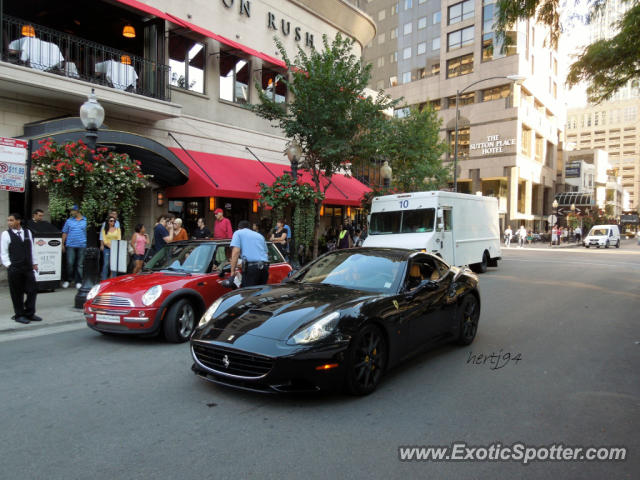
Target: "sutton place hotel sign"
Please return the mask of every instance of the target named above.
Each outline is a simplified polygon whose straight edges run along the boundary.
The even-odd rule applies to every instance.
[[[516,141],[514,138],[508,139],[501,139],[499,135],[490,135],[485,138],[487,138],[486,142],[473,143],[469,145],[470,150],[480,150],[480,156],[504,152],[505,147],[515,146]]]

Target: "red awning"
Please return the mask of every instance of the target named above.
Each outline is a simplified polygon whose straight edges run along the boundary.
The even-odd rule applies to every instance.
[[[234,41],[205,29],[171,14],[167,14],[174,23],[177,23],[199,34],[213,39],[219,42],[246,53],[249,55],[257,57],[267,62],[279,67],[286,68],[286,63],[281,60]]]
[[[271,184],[275,177],[258,161],[242,158],[199,152],[190,150],[189,154],[196,160],[197,165],[184,150],[177,148],[170,148],[189,168],[189,180],[183,185],[166,188],[166,194],[168,198],[187,198],[216,196],[220,197],[253,199],[258,198],[259,182]],[[371,190],[356,179],[339,174],[333,174],[331,184],[326,192],[324,204],[360,206],[362,196]],[[274,175],[279,176],[290,169],[290,165],[263,162]],[[312,184],[309,172],[300,172],[300,176],[304,181]],[[208,174],[218,186],[211,182],[207,175]],[[323,179],[323,185],[326,185],[327,179]]]
[[[124,4],[141,11],[155,16],[166,20],[174,23],[181,24],[178,22],[168,14],[158,9],[141,2],[137,0],[116,0],[120,3]]]

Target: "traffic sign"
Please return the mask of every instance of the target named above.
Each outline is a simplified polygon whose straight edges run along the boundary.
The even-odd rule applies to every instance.
[[[550,215],[549,215],[547,220],[550,225],[554,225],[557,223],[557,219],[556,215],[552,215],[554,214]]]

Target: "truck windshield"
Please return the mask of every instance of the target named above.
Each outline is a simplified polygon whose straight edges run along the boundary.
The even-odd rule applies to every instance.
[[[369,235],[377,235],[403,233],[410,233],[431,232],[434,230],[435,208],[427,208],[425,209],[385,212],[376,212],[371,214]]]

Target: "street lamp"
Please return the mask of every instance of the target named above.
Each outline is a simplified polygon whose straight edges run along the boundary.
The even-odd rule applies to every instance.
[[[380,169],[380,175],[383,181],[383,185],[386,189],[387,188],[391,185],[390,184],[392,177],[392,169],[389,165],[389,163],[386,159]]]
[[[297,183],[297,174],[299,162],[302,154],[301,148],[298,142],[294,139],[290,142],[286,152],[287,156],[291,165],[291,172],[293,181]],[[290,227],[292,234],[289,240],[290,252],[290,260],[293,264],[297,264],[297,259],[295,242],[293,233],[293,221]],[[293,207],[297,209],[297,206]]]
[[[88,292],[99,280],[99,250],[97,247],[97,239],[94,225],[87,225],[87,246],[84,259],[82,284],[75,297],[74,304],[76,308],[83,308]],[[103,108],[97,100],[94,88],[89,94],[88,99],[80,108],[80,118],[86,130],[85,134],[87,145],[89,149],[89,158],[91,158],[91,151],[96,149],[98,130],[102,125],[104,119],[105,113]]]
[[[455,124],[454,162],[453,163],[454,173],[454,192],[457,192],[457,168],[458,146],[458,135],[459,115],[460,111],[459,106],[460,95],[476,84],[489,80],[496,79],[508,79],[517,84],[521,83],[527,78],[526,76],[514,74],[515,75],[501,76],[497,76],[485,78],[472,83],[466,86],[464,89],[456,91],[456,101]]]
[[[559,205],[557,199],[554,199],[552,206],[555,211],[555,219],[554,224],[552,227],[551,236],[551,245],[553,245],[553,227],[554,225],[556,227],[556,236],[558,233],[557,226],[558,224],[558,207]]]

